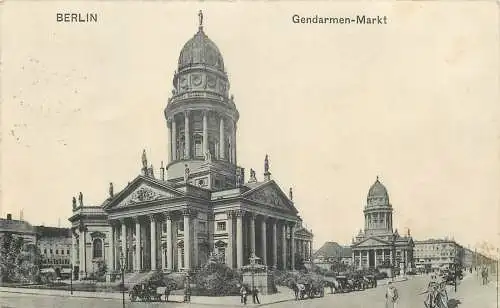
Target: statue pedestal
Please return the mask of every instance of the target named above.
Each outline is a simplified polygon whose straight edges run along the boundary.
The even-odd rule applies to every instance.
[[[253,285],[258,288],[259,292],[264,295],[269,294],[273,294],[277,292],[274,282],[274,278],[272,273],[266,272],[257,272],[253,274]],[[243,273],[243,284],[248,285],[251,289],[252,285],[252,272],[248,271]]]

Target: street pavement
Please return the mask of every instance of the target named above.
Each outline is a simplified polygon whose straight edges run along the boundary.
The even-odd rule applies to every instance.
[[[365,308],[374,308],[378,307],[385,308],[385,300],[384,296],[386,286],[380,284],[378,288],[342,294],[329,294],[329,289],[324,293],[326,297],[296,301],[292,299],[293,295],[291,291],[286,289],[281,289],[282,293],[268,296],[261,296],[261,306],[278,307],[286,307],[295,306],[303,308],[314,307]],[[58,308],[68,307],[91,308],[105,307],[116,308],[123,307],[118,293],[109,298],[87,298],[76,295],[72,297],[46,293],[38,295],[22,293],[15,293],[10,289],[0,288],[0,308],[41,308],[50,307]],[[461,283],[456,293],[450,285],[448,291],[450,302],[449,308],[497,308],[497,296],[496,281],[483,286],[475,275],[467,275]],[[429,280],[429,276],[415,276],[408,280],[394,283],[400,294],[398,308],[422,308],[425,295],[419,295],[426,287]],[[193,303],[187,304],[178,302],[158,303],[144,303],[140,302],[132,303],[126,298],[126,308],[147,307],[224,307],[241,307],[238,297],[226,297],[225,298],[197,299],[193,298]],[[181,301],[178,296],[171,299]],[[23,291],[18,288],[15,292]],[[258,306],[252,304],[246,306]]]

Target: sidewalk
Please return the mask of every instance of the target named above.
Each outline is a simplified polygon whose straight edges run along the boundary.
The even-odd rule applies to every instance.
[[[0,293],[14,293],[30,295],[47,296],[70,297],[95,299],[95,298],[119,300],[122,300],[122,293],[100,292],[94,292],[74,291],[72,296],[68,291],[57,290],[41,289],[16,288],[4,287],[0,287]],[[261,304],[252,304],[252,300],[251,296],[248,297],[247,306],[264,306],[276,303],[290,301],[294,300],[293,292],[289,289],[281,287],[278,287],[278,293],[270,295],[260,295],[259,297]],[[191,296],[191,303],[216,306],[235,306],[239,305],[244,306],[240,302],[240,297],[238,296],[210,297],[204,296]],[[183,295],[172,295],[168,297],[170,302],[183,302]],[[128,292],[125,295],[127,301],[129,301]]]

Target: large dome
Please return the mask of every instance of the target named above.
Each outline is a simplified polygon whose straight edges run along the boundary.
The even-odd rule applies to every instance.
[[[195,65],[203,65],[210,66],[224,72],[224,64],[222,56],[218,48],[212,40],[210,40],[203,30],[203,26],[200,26],[198,31],[183,47],[180,54],[178,64],[179,71],[184,68]]]
[[[382,205],[389,205],[389,198],[387,190],[385,186],[379,181],[378,176],[374,184],[370,187],[367,198],[367,206]]]

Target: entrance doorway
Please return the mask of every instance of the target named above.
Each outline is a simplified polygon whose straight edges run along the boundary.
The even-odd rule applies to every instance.
[[[369,257],[369,262],[368,267],[370,268],[374,268],[375,266],[375,256],[376,258],[375,252],[374,250],[370,250],[368,251]]]

